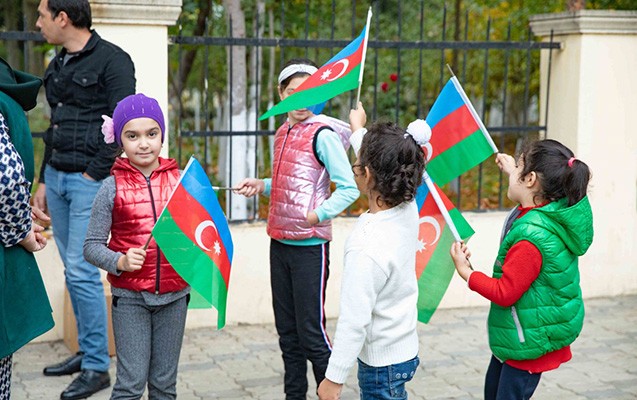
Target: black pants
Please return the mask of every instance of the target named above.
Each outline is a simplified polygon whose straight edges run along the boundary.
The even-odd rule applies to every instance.
[[[533,374],[513,367],[501,362],[494,356],[492,356],[486,375],[484,392],[485,400],[526,400],[530,399],[538,385],[542,374],[540,373]]]
[[[307,359],[311,362],[317,386],[323,380],[331,352],[331,345],[325,329],[325,316],[324,309],[325,291],[329,273],[329,243],[312,246],[290,246],[272,239],[270,250],[271,282],[274,314],[285,371],[284,388],[287,400],[305,400],[308,387],[307,376]]]

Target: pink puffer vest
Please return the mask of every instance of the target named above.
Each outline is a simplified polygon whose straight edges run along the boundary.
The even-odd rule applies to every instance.
[[[307,222],[307,214],[316,208],[330,197],[330,178],[325,168],[314,153],[315,140],[319,132],[324,129],[331,129],[326,123],[304,121],[292,126],[286,121],[277,131],[275,136],[273,169],[267,232],[270,237],[279,240],[299,240],[311,238],[332,239],[331,220],[324,221],[314,226],[310,226]]]

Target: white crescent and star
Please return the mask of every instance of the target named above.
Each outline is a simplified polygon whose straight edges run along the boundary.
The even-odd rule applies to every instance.
[[[346,58],[338,61],[329,69],[325,71],[321,77],[322,80],[325,80],[329,82],[333,81],[339,78],[347,71],[349,64],[349,60]],[[340,64],[342,64],[342,68],[340,72],[336,75],[335,76],[330,78],[331,73],[332,75],[333,68]]]
[[[433,217],[429,216],[424,216],[419,219],[419,225],[428,224],[432,225],[435,231],[435,236],[432,242],[427,242],[420,238],[419,236],[418,240],[421,247],[416,251],[421,252],[427,250],[427,246],[430,246],[436,243],[440,238],[441,233],[441,229],[440,225],[437,220]]]
[[[218,235],[217,229],[214,223],[210,220],[205,220],[199,224],[195,230],[195,240],[197,245],[201,248],[207,251],[211,251],[213,249],[208,248],[203,244],[202,239],[202,235],[204,230],[209,227],[212,227]],[[219,255],[221,251],[219,241],[215,240],[214,247],[214,252]]]

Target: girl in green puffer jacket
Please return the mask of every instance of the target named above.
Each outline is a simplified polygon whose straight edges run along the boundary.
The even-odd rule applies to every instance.
[[[489,342],[493,354],[485,379],[485,400],[529,399],[535,391],[542,373],[557,368],[572,357],[570,345],[581,332],[584,318],[584,308],[579,280],[578,257],[584,254],[591,245],[593,237],[592,211],[586,193],[591,174],[587,165],[576,158],[571,150],[555,140],[541,140],[527,145],[517,159],[505,154],[498,154],[495,161],[502,171],[509,175],[508,198],[520,204],[509,215],[504,225],[499,252],[494,264],[492,277],[473,270],[469,261],[470,253],[465,244],[458,242],[452,246],[451,252],[458,274],[468,282],[468,287],[492,302],[488,320]]]

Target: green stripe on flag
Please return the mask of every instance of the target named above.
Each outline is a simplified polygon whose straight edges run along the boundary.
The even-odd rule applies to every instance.
[[[357,88],[359,83],[358,81],[360,73],[360,65],[351,70],[348,74],[343,77],[331,82],[295,93],[289,96],[274,106],[260,117],[259,120],[263,120],[272,116],[293,110],[302,109],[324,102],[346,91]]]
[[[464,240],[466,240],[476,232],[473,229],[462,215],[460,211],[456,208],[455,208],[451,210],[450,209],[449,214],[460,236]]]
[[[172,217],[169,212],[164,212],[160,220],[153,230],[153,236],[158,245],[174,269],[192,288],[190,308],[209,308],[212,304],[218,311],[217,328],[221,329],[225,326],[226,314],[227,288],[220,271],[210,257],[205,253],[183,233]]]
[[[423,323],[428,323],[437,308],[445,293],[451,279],[455,271],[455,267],[449,252],[451,246],[454,241],[454,237],[449,228],[445,226],[434,252],[421,276],[418,281],[418,299],[417,303],[418,315],[418,320]]]
[[[426,167],[427,171],[437,185],[442,186],[448,183],[463,173],[479,164],[493,154],[493,150],[486,139],[482,131],[479,129],[472,134],[445,151],[427,163]]]

